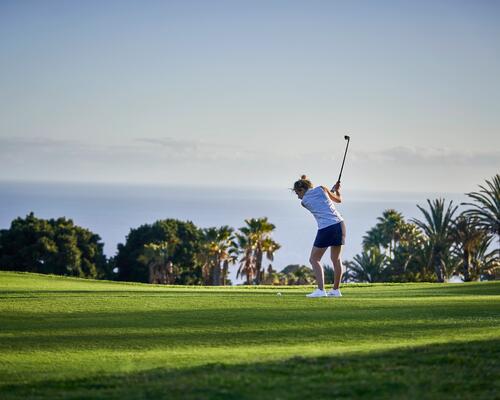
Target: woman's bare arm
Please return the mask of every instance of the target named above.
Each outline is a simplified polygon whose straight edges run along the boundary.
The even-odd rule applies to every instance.
[[[341,203],[342,201],[342,197],[340,191],[340,184],[338,183],[331,189],[333,190],[329,190],[327,187],[323,186],[322,187],[325,192],[332,201],[337,203]]]

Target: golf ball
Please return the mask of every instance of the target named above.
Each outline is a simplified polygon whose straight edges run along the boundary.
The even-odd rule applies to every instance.
[[[277,296],[281,296],[281,293],[279,292],[278,291]]]

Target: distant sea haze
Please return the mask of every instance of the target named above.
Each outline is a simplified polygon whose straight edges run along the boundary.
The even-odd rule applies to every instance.
[[[277,226],[273,238],[283,246],[278,250],[272,263],[274,269],[280,270],[289,264],[308,264],[309,254],[317,228],[314,218],[303,208],[295,195],[288,190],[211,188],[100,184],[24,183],[2,182],[0,186],[0,229],[8,228],[13,218],[24,217],[32,211],[40,218],[55,218],[64,216],[100,235],[105,245],[104,250],[107,256],[115,255],[118,242],[123,244],[130,229],[161,219],[172,218],[191,221],[199,227],[204,227],[228,225],[237,229],[243,226],[246,218],[266,217]],[[458,205],[467,199],[466,194],[448,193],[419,193],[351,192],[344,188],[343,194],[344,202],[337,206],[347,224],[347,238],[342,259],[350,259],[361,250],[362,236],[375,224],[377,219],[385,209],[394,208],[408,218],[423,218],[416,204],[427,207],[426,200],[442,197]],[[237,267],[233,265],[230,276],[234,283]],[[323,263],[332,265],[326,254]]]

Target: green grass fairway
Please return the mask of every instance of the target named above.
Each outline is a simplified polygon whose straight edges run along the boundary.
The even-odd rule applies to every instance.
[[[354,399],[500,399],[500,282],[459,284],[402,284],[350,285],[343,288],[344,298],[307,299],[303,296],[312,288],[298,287],[237,287],[215,288],[168,287],[86,280],[0,271],[0,399],[176,399]]]

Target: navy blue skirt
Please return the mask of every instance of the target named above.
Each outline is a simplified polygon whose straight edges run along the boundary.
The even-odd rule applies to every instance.
[[[339,246],[345,244],[345,238],[342,232],[342,223],[340,222],[318,230],[317,235],[314,242],[314,246],[319,248],[323,248],[333,246]]]

